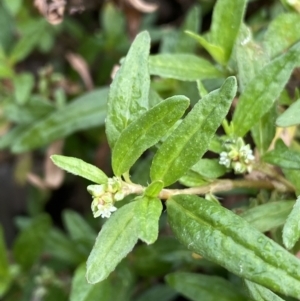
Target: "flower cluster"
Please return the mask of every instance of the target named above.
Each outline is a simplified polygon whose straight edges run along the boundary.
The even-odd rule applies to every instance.
[[[236,139],[232,139],[223,144],[226,151],[221,152],[220,157],[219,164],[226,166],[228,168],[232,168],[235,172],[240,174],[246,172],[246,171],[250,173],[252,171],[253,165],[255,158],[249,144],[246,145],[242,138],[238,138]]]
[[[109,178],[106,184],[98,185],[89,185],[87,188],[88,192],[92,195],[93,199],[91,206],[92,211],[95,218],[100,216],[103,218],[109,218],[112,212],[116,211],[118,209],[114,205],[116,201],[119,201],[123,199],[125,195],[122,191],[122,183],[119,178],[113,177],[115,178]]]

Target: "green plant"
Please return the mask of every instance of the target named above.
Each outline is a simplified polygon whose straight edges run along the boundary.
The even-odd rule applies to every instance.
[[[110,177],[95,166],[73,157],[57,155],[50,157],[55,165],[92,183],[86,188],[92,197],[91,209],[94,217],[107,218],[95,241],[96,233],[83,218],[71,211],[64,212],[64,223],[69,235],[50,227],[49,217],[45,215],[23,223],[23,231],[14,246],[14,256],[19,265],[10,267],[4,255],[0,260],[2,267],[2,292],[8,289],[21,268],[27,272],[42,253],[44,244],[49,247],[52,257],[72,268],[77,267],[72,282],[71,301],[86,300],[174,300],[178,293],[190,300],[278,300],[300,298],[300,262],[296,255],[300,252],[299,196],[300,192],[299,98],[299,92],[296,88],[292,98],[285,87],[294,69],[300,65],[300,16],[294,12],[280,12],[263,34],[253,31],[243,23],[247,0],[218,0],[214,7],[211,30],[202,36],[197,33],[199,14],[197,7],[190,11],[181,29],[163,38],[160,54],[150,55],[150,35],[145,30],[136,37],[112,82],[107,96],[107,111],[95,108],[86,114],[86,118],[98,116],[105,124],[106,134],[112,154],[111,164],[114,176]],[[39,272],[41,287],[55,286],[63,297],[66,289],[49,270],[40,268]],[[218,196],[241,195],[241,201],[225,208]],[[37,246],[34,253],[23,256],[21,251],[29,240]],[[138,277],[146,278],[140,293],[132,293]],[[26,138],[22,142],[14,143],[13,150],[18,151],[26,150]],[[150,277],[166,281],[149,288]],[[52,115],[62,120],[68,113],[58,112]],[[284,127],[289,128],[291,133],[286,137],[281,135]],[[198,42],[201,47],[201,56],[194,54]],[[37,147],[42,140],[39,136],[36,144],[28,147]],[[170,235],[169,227],[175,237]]]
[[[91,283],[97,283],[107,278],[117,265],[133,248],[139,239],[148,244],[154,243],[158,236],[158,223],[162,210],[161,200],[165,200],[169,224],[177,239],[190,250],[222,266],[244,280],[250,297],[256,300],[272,300],[277,297],[271,291],[296,298],[300,297],[300,260],[251,225],[251,217],[247,217],[247,212],[241,217],[222,207],[213,194],[239,188],[272,190],[277,192],[278,200],[299,191],[299,168],[300,156],[299,150],[290,150],[279,138],[273,150],[267,151],[274,136],[270,115],[275,101],[280,95],[294,68],[299,65],[300,44],[296,43],[283,54],[279,55],[267,62],[262,59],[253,63],[253,43],[249,30],[242,23],[245,1],[219,1],[215,6],[211,31],[203,37],[187,32],[205,48],[220,65],[218,69],[207,61],[191,55],[174,54],[150,56],[150,73],[187,80],[192,71],[187,68],[190,61],[194,68],[199,65],[199,72],[194,79],[201,79],[201,71],[204,78],[226,75],[236,59],[239,83],[239,99],[230,125],[225,119],[237,91],[236,77],[228,77],[219,89],[205,94],[183,118],[190,101],[185,96],[175,96],[153,105],[149,100],[150,77],[148,69],[149,35],[145,32],[136,37],[111,86],[108,98],[108,110],[106,122],[106,133],[112,152],[112,167],[116,178],[108,178],[100,171],[74,158],[52,156],[53,162],[60,167],[97,183],[87,187],[93,198],[92,209],[95,216],[110,217],[101,230],[87,262],[87,280]],[[207,276],[175,274],[166,279],[171,285],[194,300],[198,300],[189,286],[193,281],[218,283],[225,290],[227,283]],[[150,168],[150,181],[148,187],[130,181],[130,169],[143,153],[151,148],[155,153]],[[300,236],[298,200],[283,228],[283,244],[289,250],[294,247]],[[216,173],[220,176],[230,169],[240,175],[257,170],[268,179],[222,179],[206,178],[203,173]],[[215,151],[211,145],[219,140],[220,161],[200,159],[210,149]],[[255,158],[250,147],[242,138],[251,130],[259,154]],[[284,179],[271,164],[282,167],[286,173],[298,171],[296,179]],[[178,181],[192,187],[185,189],[172,189],[164,188]],[[139,195],[117,210],[116,206],[126,196],[132,194]],[[279,124],[289,120],[290,107],[278,120]],[[222,123],[226,136],[221,137],[214,135]],[[284,204],[290,208],[290,202],[280,200],[275,205]],[[299,117],[284,126],[300,123]],[[235,11],[233,18],[227,11]],[[226,167],[221,172],[220,164]],[[225,9],[229,4],[233,9]],[[181,72],[184,66],[187,73]],[[205,199],[197,196],[206,195]],[[201,185],[193,185],[198,181]]]

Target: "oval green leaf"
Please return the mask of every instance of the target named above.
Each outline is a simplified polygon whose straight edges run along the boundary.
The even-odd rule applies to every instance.
[[[276,121],[276,125],[280,127],[287,127],[300,124],[300,99],[299,99],[294,103],[283,113],[278,117]]]
[[[143,241],[149,245],[153,243],[157,240],[158,236],[159,228],[159,219],[163,208],[161,202],[161,200],[155,197],[148,197],[144,196],[138,199],[138,203],[135,208],[136,212],[136,216],[138,227],[138,237]]]
[[[159,149],[154,157],[150,173],[152,181],[157,180],[162,180],[166,186],[170,185],[176,181],[188,171],[203,155],[207,150],[216,131],[225,117],[230,107],[232,100],[236,93],[237,86],[235,77],[229,77],[219,90],[214,91],[205,96],[199,101],[176,129],[175,131],[171,133]]]
[[[295,150],[292,150],[287,147],[282,140],[277,140],[275,147],[275,149],[271,151],[266,153],[262,158],[263,161],[271,164],[279,166],[283,168],[291,169],[300,170],[300,152]]]
[[[115,145],[112,154],[112,165],[115,175],[119,176],[129,170],[130,168],[142,154],[146,150],[158,142],[162,137],[166,135],[169,130],[182,115],[183,115],[189,104],[189,99],[184,96],[174,96],[159,103],[130,124],[121,134]]]
[[[224,74],[208,61],[200,57],[196,56],[192,54],[167,54],[161,54],[153,55],[149,57],[149,62],[150,74],[155,75],[162,77],[168,78],[172,78],[184,81],[195,81],[201,79],[216,78],[225,76]]]
[[[246,301],[247,299],[244,295],[237,290],[235,286],[228,281],[223,278],[215,276],[210,276],[198,274],[182,272],[176,272],[178,273],[173,273],[166,276],[166,280],[168,284],[178,292],[190,300],[195,301],[217,301]]]
[[[300,298],[300,261],[293,255],[288,252],[279,245],[249,225],[245,220],[219,205],[215,203],[196,196],[188,195],[178,195],[173,197],[167,201],[167,209],[169,222],[172,229],[177,238],[190,250],[202,255],[203,257],[220,265],[237,275],[257,283],[277,292],[297,298]]]
[[[278,296],[268,289],[258,284],[252,282],[248,280],[245,280],[245,285],[252,300],[257,301],[284,301],[283,299]]]
[[[150,45],[150,37],[148,32],[143,32],[136,36],[125,59],[117,73],[111,85],[108,98],[108,113],[106,121],[106,133],[111,148],[113,148],[121,133],[129,124],[149,109],[149,102],[148,98],[150,85],[150,78],[148,68],[148,60]]]
[[[137,220],[135,217],[136,207],[139,202],[136,201],[123,206],[115,212],[104,225],[99,234],[87,261],[87,271],[86,276],[89,283],[97,283],[107,278],[112,271],[114,271],[119,262],[132,250],[138,239],[138,225]]]
[[[285,225],[284,225],[282,234],[283,236],[283,242],[287,249],[291,249],[299,239],[300,237],[300,196],[299,196],[296,201],[292,210],[286,221]]]
[[[295,201],[288,201],[284,200],[286,201],[271,202],[254,207],[247,210],[240,215],[243,218],[252,226],[261,232],[265,232],[282,225],[285,223],[287,217],[291,211]]]
[[[51,159],[55,165],[73,174],[80,176],[93,182],[98,184],[102,184],[106,183],[108,178],[107,178],[106,174],[99,169],[97,167],[85,162],[82,160],[77,158],[64,156],[60,155],[53,155],[52,154]]]
[[[29,127],[24,134],[18,137],[12,147],[12,151],[18,153],[28,151],[33,149],[50,143],[56,140],[67,136],[77,131],[103,125],[106,115],[106,104],[108,89],[106,88],[102,88],[83,95],[58,111],[52,113],[41,119],[36,123]]]
[[[217,1],[214,7],[211,27],[210,32],[210,37],[212,43],[218,46],[224,51],[224,55],[225,63],[227,63],[230,58],[237,37],[242,23],[246,6],[246,0],[223,0],[221,1]]]
[[[275,59],[265,66],[254,79],[249,82],[240,98],[233,117],[233,122],[235,130],[235,134],[242,137],[268,112],[285,86],[289,78],[299,59],[300,53],[300,42],[289,49],[286,53]]]

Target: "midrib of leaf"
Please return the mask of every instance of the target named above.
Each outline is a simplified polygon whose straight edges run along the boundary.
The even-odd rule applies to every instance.
[[[281,268],[275,264],[274,266],[274,262],[270,262],[259,254],[257,248],[252,248],[255,247],[251,244],[247,243],[247,241],[241,241],[240,236],[236,237],[236,233],[235,233],[231,231],[223,231],[226,230],[217,226],[212,226],[210,222],[205,219],[205,217],[200,218],[192,212],[187,209],[178,203],[173,199],[172,199],[181,210],[180,212],[183,212],[194,220],[198,222],[200,224],[206,225],[212,229],[212,230],[220,233],[228,238],[230,238],[233,242],[238,244],[241,247],[248,252],[249,251],[253,252],[252,253],[263,261],[277,269]],[[287,276],[291,277],[292,279],[296,279],[300,281],[300,277],[296,275],[285,270],[281,269],[281,271],[285,272]],[[250,225],[249,223],[249,227],[251,227]],[[262,235],[261,233],[258,234]],[[227,230],[229,230],[228,227]]]
[[[208,117],[212,115],[216,108],[216,106],[214,106],[210,111],[210,112],[204,120],[202,120],[201,125],[200,123],[198,127],[194,127],[194,130],[190,132],[188,132],[192,134],[190,136],[186,135],[183,136],[187,139],[182,140],[185,142],[183,143],[182,143],[180,148],[177,149],[176,156],[174,155],[171,161],[169,161],[169,165],[168,166],[172,165],[174,161],[178,158],[183,151],[186,146],[187,142],[192,139],[203,125],[208,118]],[[169,169],[165,169],[165,170],[161,177],[162,179],[169,171]]]

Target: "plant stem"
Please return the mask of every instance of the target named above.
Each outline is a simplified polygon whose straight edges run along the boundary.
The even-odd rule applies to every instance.
[[[164,189],[159,193],[158,198],[166,200],[174,195],[183,194],[204,195],[208,193],[213,193],[229,191],[236,188],[246,188],[267,189],[271,189],[269,190],[275,189],[282,192],[290,192],[294,191],[294,189],[285,185],[279,185],[282,183],[273,183],[269,181],[265,180],[230,180],[226,179],[222,180],[217,180],[213,182],[203,186],[183,189]],[[127,186],[130,186],[130,193],[141,194],[146,190],[143,186],[135,184],[128,184],[127,182]]]

